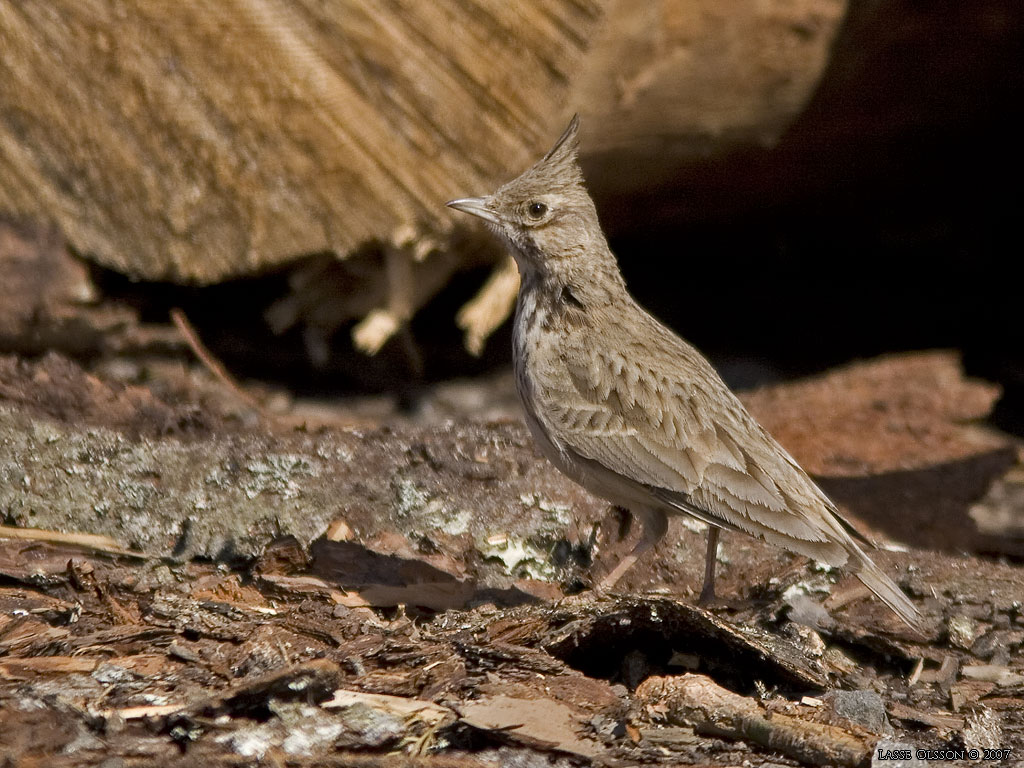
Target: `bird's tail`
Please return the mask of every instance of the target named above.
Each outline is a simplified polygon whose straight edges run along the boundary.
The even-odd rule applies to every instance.
[[[857,547],[851,562],[855,575],[883,602],[891,609],[912,629],[920,633],[922,629],[922,616],[919,610],[901,589],[864,553]]]

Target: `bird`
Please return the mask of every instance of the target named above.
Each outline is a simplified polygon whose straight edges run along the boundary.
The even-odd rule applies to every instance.
[[[912,601],[864,552],[872,543],[842,517],[837,507],[794,459],[756,420],[700,352],[644,309],[630,294],[602,229],[579,162],[579,118],[577,114],[551,149],[536,164],[489,195],[450,200],[447,207],[478,217],[506,243],[519,268],[520,282],[513,323],[513,355],[516,385],[528,427],[541,453],[560,471],[592,493],[627,511],[643,525],[639,541],[598,586],[610,590],[627,570],[666,535],[670,515],[689,515],[709,525],[703,583],[698,603],[713,601],[719,532],[726,528],[855,574],[866,587],[912,628],[919,629],[922,616]]]

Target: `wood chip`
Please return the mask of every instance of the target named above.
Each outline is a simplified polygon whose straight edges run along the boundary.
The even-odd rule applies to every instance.
[[[366,706],[372,709],[385,711],[405,717],[411,717],[435,726],[446,725],[455,721],[456,715],[454,711],[446,707],[427,701],[396,696],[369,693],[353,690],[337,689],[331,699],[322,703],[321,707],[328,709],[340,709],[358,705]]]
[[[578,713],[568,706],[558,701],[543,699],[523,699],[499,695],[465,702],[459,708],[462,721],[474,727],[485,730],[498,730],[528,741],[537,746],[547,745],[555,749],[591,757],[601,754],[605,749],[598,743],[581,737],[578,733],[576,719]]]
[[[920,724],[948,731],[958,731],[964,728],[964,718],[949,714],[934,712],[925,712],[898,702],[894,702],[887,707],[889,715],[897,719]]]
[[[1024,684],[1024,674],[1001,665],[974,665],[963,667],[961,671],[962,676],[969,679],[986,682],[993,682],[1002,687],[1015,686]]]
[[[962,680],[951,687],[949,696],[951,707],[954,712],[960,712],[964,707],[974,703],[997,687],[995,683],[991,682],[974,680]]]
[[[288,699],[300,699],[304,701],[319,701],[329,699],[331,691],[336,689],[342,677],[341,671],[337,664],[324,659],[317,659],[272,672],[254,679],[247,679],[208,698],[188,705],[188,713],[212,716],[233,712],[237,709],[244,710],[255,702],[264,702],[272,698]]]
[[[96,658],[59,656],[41,656],[37,657],[5,657],[0,664],[0,677],[15,678],[23,678],[38,674],[47,674],[88,673],[94,671],[99,665],[101,660]]]
[[[132,720],[162,717],[180,711],[185,706],[180,703],[175,703],[171,704],[128,707],[121,709],[103,711],[102,714],[108,718],[114,715],[118,715],[125,720]]]
[[[75,546],[106,553],[148,559],[148,555],[125,548],[113,539],[107,536],[83,533],[66,533],[49,530],[0,525],[0,539],[23,539]]]

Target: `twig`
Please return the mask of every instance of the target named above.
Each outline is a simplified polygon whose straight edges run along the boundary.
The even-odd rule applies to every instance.
[[[493,271],[476,295],[459,310],[456,321],[458,327],[464,331],[465,337],[464,343],[468,351],[475,356],[482,354],[487,339],[504,321],[510,314],[515,302],[519,286],[518,269],[512,257],[507,257]]]
[[[266,418],[273,418],[254,397],[249,394],[237,383],[224,366],[205,346],[200,339],[197,333],[181,309],[173,308],[170,312],[171,319],[196,357],[207,369],[216,378],[238,398],[262,416]]]

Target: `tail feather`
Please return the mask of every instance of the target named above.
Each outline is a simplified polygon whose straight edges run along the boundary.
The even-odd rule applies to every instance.
[[[922,635],[923,616],[907,595],[871,560],[859,544],[865,544],[873,549],[875,545],[840,515],[837,508],[830,503],[828,509],[831,514],[833,540],[845,553],[846,565],[872,593],[892,610],[913,630]]]
[[[921,633],[922,627],[922,616],[919,610],[901,589],[866,555],[858,550],[853,565],[855,574],[875,595],[891,609],[912,629]]]

